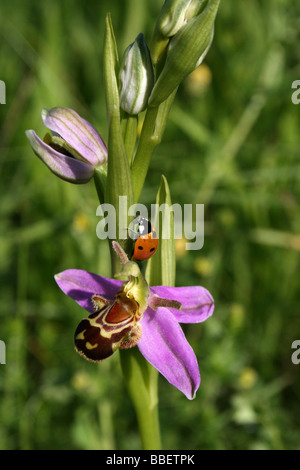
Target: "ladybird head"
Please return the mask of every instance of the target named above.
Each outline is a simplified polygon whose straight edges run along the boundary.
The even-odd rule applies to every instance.
[[[152,226],[149,220],[144,217],[140,215],[140,216],[136,217],[130,224],[129,231],[130,231],[130,235],[133,240],[136,240],[141,236],[151,233],[153,227]]]
[[[138,235],[136,239],[134,244],[133,259],[137,261],[143,261],[149,259],[157,251],[158,245],[158,236],[156,231],[154,227],[149,220],[140,216],[134,221],[137,227],[137,231]]]

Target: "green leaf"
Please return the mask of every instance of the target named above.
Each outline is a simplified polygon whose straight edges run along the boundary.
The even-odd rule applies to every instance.
[[[117,78],[119,74],[119,62],[117,49],[115,37],[111,20],[110,14],[108,14],[106,18],[105,30],[104,47],[104,77],[106,100],[108,118],[109,122],[112,114],[119,110],[119,97],[118,82]]]
[[[159,232],[159,246],[157,251],[153,257],[149,259],[146,270],[146,279],[149,285],[160,285],[175,286],[176,262],[175,251],[174,228],[174,214],[172,210],[167,210],[163,212],[157,210],[153,224]],[[169,187],[166,178],[162,175],[161,183],[156,200],[157,208],[164,204],[166,205],[166,209],[171,208],[172,204]],[[163,237],[169,235],[168,239]]]
[[[119,233],[120,219],[121,216],[123,228],[128,227],[128,212],[127,208],[133,204],[134,200],[133,182],[131,175],[130,167],[122,134],[120,118],[120,108],[117,78],[118,70],[118,58],[115,38],[109,14],[106,19],[106,27],[104,49],[104,68],[106,97],[109,127],[108,132],[108,157],[107,180],[105,190],[105,202],[114,206],[116,213],[116,238],[126,251],[125,242],[121,242],[121,238],[126,238],[127,232],[122,237]],[[118,272],[120,268],[119,261],[115,254],[114,250],[112,250],[113,268],[114,273]],[[127,196],[127,207],[120,207],[120,196]]]

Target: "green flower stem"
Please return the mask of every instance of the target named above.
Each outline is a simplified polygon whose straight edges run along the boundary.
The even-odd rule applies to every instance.
[[[105,189],[104,202],[110,204],[115,208],[116,218],[116,238],[124,246],[125,242],[120,241],[126,236],[119,233],[120,223],[120,215],[122,218],[121,226],[128,227],[128,219],[126,211],[121,205],[120,196],[126,196],[129,208],[133,204],[134,198],[133,184],[131,174],[130,167],[122,134],[121,124],[120,105],[118,83],[119,63],[116,42],[110,15],[108,13],[106,20],[104,50],[104,65],[103,63],[106,101],[108,120],[108,156],[107,179]],[[110,245],[113,275],[120,271],[120,264],[117,256]],[[96,188],[99,182],[95,180]]]
[[[116,238],[124,238],[119,235],[119,217],[124,211],[119,205],[119,196],[127,196],[128,206],[138,201],[143,187],[152,154],[156,146],[160,143],[166,124],[168,113],[176,91],[156,108],[148,109],[146,115],[135,158],[131,167],[132,156],[135,148],[137,135],[137,121],[136,117],[123,114],[121,119],[118,84],[117,80],[119,68],[119,64],[116,43],[110,16],[108,14],[106,22],[104,53],[104,71],[107,111],[109,127],[108,138],[108,163],[106,185],[104,190],[99,172],[95,171],[95,184],[101,202],[109,203],[113,205],[116,211]],[[158,413],[158,372],[143,357],[136,346],[132,349],[120,351],[120,359],[125,383],[136,413],[143,450],[161,450],[160,431]],[[120,272],[120,262],[110,243],[112,274],[114,275]],[[119,240],[120,245],[126,250],[126,240]],[[104,194],[104,201],[101,200]]]
[[[142,447],[143,450],[160,450],[161,446],[160,427],[158,409],[158,371],[149,364],[140,353],[137,347],[127,350],[120,350],[120,361],[126,387],[136,413]],[[100,171],[95,171],[95,184],[100,201],[100,204],[103,200],[103,176]],[[112,274],[117,274],[120,270],[120,262],[110,243],[111,253]],[[118,188],[115,186],[115,199],[119,193]],[[121,244],[127,241],[120,241]]]
[[[129,163],[131,165],[136,143],[137,133],[138,121],[138,117],[135,115],[130,115],[125,113],[121,120],[121,126],[124,142],[125,147]]]
[[[120,354],[121,366],[126,386],[131,400],[136,413],[141,440],[143,450],[160,450],[161,446],[160,429],[158,411],[158,371],[151,366],[142,356],[137,347],[127,350],[120,350]],[[110,242],[112,275],[119,273],[121,268],[119,259],[112,247]],[[101,204],[103,195],[102,176],[99,172],[95,172],[95,184]],[[120,243],[126,251],[126,241],[119,240]],[[118,192],[118,186],[115,190],[117,198]]]
[[[136,412],[143,450],[161,450],[161,445],[160,430],[158,412],[158,371],[154,368],[145,360],[136,347],[126,351],[120,350],[121,367],[124,375],[127,389]]]
[[[94,179],[95,185],[100,203],[104,203],[105,189],[107,174],[107,164],[105,163],[100,165],[94,169]]]
[[[144,184],[148,170],[151,158],[156,147],[161,141],[165,129],[170,108],[174,99],[177,89],[175,89],[167,99],[157,107],[149,108],[146,113],[140,138],[134,160],[132,166],[132,175],[134,187],[135,203],[139,200]]]
[[[153,65],[155,72],[156,77],[158,76],[164,63],[167,51],[167,47],[170,39],[165,37],[160,33],[159,32],[157,28],[156,28],[154,32],[151,44],[151,56]]]

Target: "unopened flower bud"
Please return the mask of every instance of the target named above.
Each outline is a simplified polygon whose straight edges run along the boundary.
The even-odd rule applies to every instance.
[[[169,37],[174,36],[188,21],[199,13],[200,9],[203,4],[205,0],[166,0],[163,6],[160,16],[158,20],[158,29],[164,36]]]
[[[162,102],[177,88],[184,78],[200,65],[207,53],[213,40],[214,30],[214,23],[220,0],[209,0],[204,10],[199,14],[188,21],[186,25],[181,27],[177,34],[174,35],[170,41],[164,66],[155,84],[149,99],[149,106],[157,106]]]
[[[135,115],[144,110],[147,106],[148,99],[153,87],[154,81],[153,69],[149,50],[145,41],[142,33],[137,36],[136,39],[125,51],[120,71],[120,102],[121,108],[129,114]]]

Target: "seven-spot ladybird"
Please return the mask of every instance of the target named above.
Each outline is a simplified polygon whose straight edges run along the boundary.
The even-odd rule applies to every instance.
[[[158,236],[156,231],[154,227],[145,217],[139,216],[130,224],[136,227],[135,231],[136,233],[136,240],[134,246],[133,259],[140,261],[149,259],[157,250],[158,246]]]

